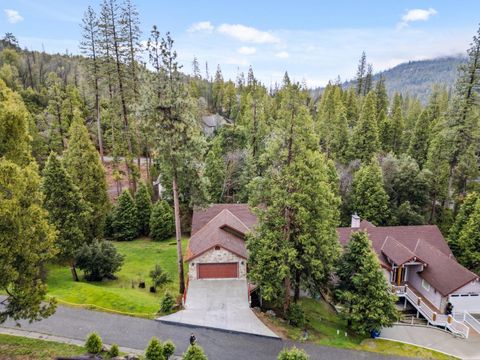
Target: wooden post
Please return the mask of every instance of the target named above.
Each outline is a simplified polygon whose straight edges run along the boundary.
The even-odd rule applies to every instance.
[[[432,316],[432,321],[436,321],[437,315],[437,314],[435,311]]]
[[[452,322],[452,318],[453,319],[452,315],[448,315],[447,322],[449,324],[453,323]]]
[[[418,297],[417,302],[417,304],[420,308],[421,306],[421,297]]]

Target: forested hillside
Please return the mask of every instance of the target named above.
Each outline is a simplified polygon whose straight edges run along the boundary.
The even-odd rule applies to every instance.
[[[192,58],[192,71],[180,67],[171,33],[154,25],[149,33],[141,35],[137,10],[132,1],[104,0],[98,9],[86,8],[82,24],[81,56],[55,55],[22,50],[12,33],[4,37],[0,54],[0,185],[0,200],[1,255],[13,253],[4,269],[15,269],[0,280],[0,288],[14,293],[21,316],[29,318],[49,314],[51,307],[38,308],[46,290],[39,280],[41,266],[54,258],[69,265],[74,276],[79,249],[108,249],[107,237],[127,242],[140,235],[145,236],[149,216],[141,211],[150,198],[162,205],[158,210],[175,223],[180,294],[185,291],[181,234],[189,232],[188,222],[194,207],[215,203],[250,203],[259,213],[259,232],[247,238],[251,275],[268,300],[283,299],[285,314],[289,306],[292,288],[298,298],[301,285],[315,291],[326,286],[341,252],[335,227],[349,224],[353,212],[376,225],[437,224],[450,241],[455,254],[468,268],[480,273],[480,201],[477,197],[480,147],[479,117],[480,61],[480,36],[475,37],[453,87],[452,82],[456,59],[408,63],[376,76],[363,53],[353,85],[329,84],[317,99],[302,84],[292,81],[286,71],[280,85],[270,89],[258,80],[252,67],[234,81],[223,77],[221,63],[212,74]],[[229,119],[208,135],[202,129],[202,116],[216,113]],[[110,169],[121,200],[112,204],[107,195],[106,166]],[[19,284],[16,267],[27,269],[29,278]],[[468,207],[459,208],[470,193]],[[31,257],[37,261],[32,265],[22,263]],[[357,239],[368,248],[368,239]],[[26,290],[32,303],[23,300]],[[378,269],[380,283],[387,287]],[[145,47],[139,39],[149,38]]]

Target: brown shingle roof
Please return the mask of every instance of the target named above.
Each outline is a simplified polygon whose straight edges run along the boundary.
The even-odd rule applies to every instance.
[[[418,256],[424,259],[428,264],[419,275],[429,283],[444,296],[452,293],[472,281],[478,278],[478,276],[465,268],[452,258],[448,256],[426,242],[419,241],[415,251]]]
[[[192,219],[192,226],[191,235],[193,235],[212,219],[219,214],[222,210],[227,209],[240,220],[250,229],[257,223],[257,217],[253,213],[248,205],[249,204],[214,204],[209,207],[205,209],[199,210],[194,211]]]
[[[247,258],[247,253],[243,235],[250,230],[243,222],[228,209],[224,208],[211,219],[201,228],[192,235],[189,241],[188,249],[186,259],[188,261],[202,254],[215,246],[219,246],[243,258]]]
[[[391,236],[387,236],[384,241],[381,247],[381,252],[386,256],[392,260],[396,265],[402,265],[408,262],[417,258],[417,255],[411,251],[401,243]]]

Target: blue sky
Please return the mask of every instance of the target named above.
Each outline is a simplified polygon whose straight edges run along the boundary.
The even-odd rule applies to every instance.
[[[212,74],[219,63],[226,78],[235,78],[238,71],[246,72],[251,64],[256,75],[267,85],[282,80],[284,71],[288,71],[291,77],[299,81],[305,80],[309,86],[323,85],[339,76],[343,79],[353,78],[362,49],[366,51],[368,62],[372,63],[375,71],[384,70],[405,61],[423,59],[446,55],[464,53],[477,29],[480,11],[480,1],[471,0],[455,1],[352,1],[308,1],[304,0],[288,1],[252,1],[248,0],[236,1],[163,1],[136,0],[136,4],[140,13],[143,34],[142,38],[146,40],[152,25],[156,24],[162,33],[168,31],[172,33],[179,56],[186,72],[191,72],[191,63],[194,56],[198,58],[203,68],[207,60]],[[13,32],[23,46],[33,49],[44,49],[49,52],[78,52],[78,42],[81,36],[80,23],[84,11],[88,5],[99,8],[100,0],[0,0],[0,33]]]

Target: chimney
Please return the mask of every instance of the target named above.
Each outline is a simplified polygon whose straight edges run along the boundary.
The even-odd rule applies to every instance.
[[[351,228],[360,228],[360,217],[355,213],[354,213],[351,218]]]

